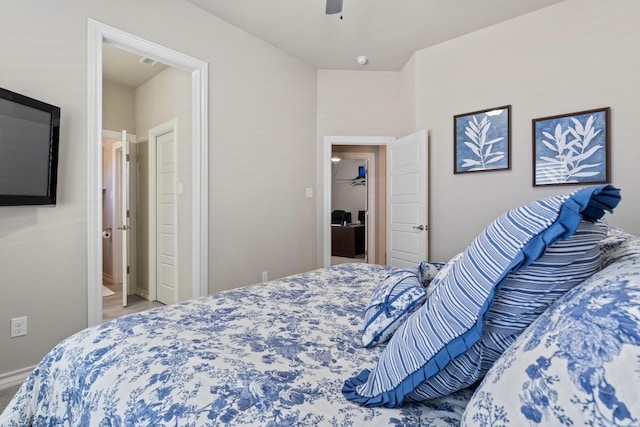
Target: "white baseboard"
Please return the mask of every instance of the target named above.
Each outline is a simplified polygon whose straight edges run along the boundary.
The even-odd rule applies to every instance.
[[[8,388],[17,385],[22,384],[28,376],[37,366],[31,366],[18,370],[2,374],[0,374],[0,390]]]

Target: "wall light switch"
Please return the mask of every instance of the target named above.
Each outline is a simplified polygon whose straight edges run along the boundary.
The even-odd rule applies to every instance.
[[[306,197],[308,198],[312,198],[313,196],[313,188],[306,188]]]

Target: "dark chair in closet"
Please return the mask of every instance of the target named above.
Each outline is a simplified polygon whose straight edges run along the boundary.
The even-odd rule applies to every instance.
[[[331,224],[342,224],[345,220],[345,215],[347,213],[343,210],[334,210],[331,215]]]

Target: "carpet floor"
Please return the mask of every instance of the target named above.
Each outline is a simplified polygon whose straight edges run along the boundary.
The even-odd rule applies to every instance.
[[[2,413],[18,390],[20,386],[21,385],[17,385],[4,389],[0,390],[0,413]]]

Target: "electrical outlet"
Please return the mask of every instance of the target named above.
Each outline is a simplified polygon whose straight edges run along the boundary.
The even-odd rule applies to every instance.
[[[27,334],[27,317],[25,316],[11,319],[11,333],[10,337],[12,338],[14,337],[23,336]]]
[[[264,283],[268,281],[268,271],[263,271],[262,274],[262,282]]]

